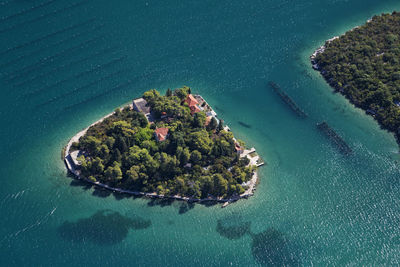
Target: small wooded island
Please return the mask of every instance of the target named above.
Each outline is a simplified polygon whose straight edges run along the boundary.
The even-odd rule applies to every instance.
[[[254,148],[246,150],[242,141],[236,140],[228,127],[223,125],[223,121],[217,118],[217,114],[200,95],[192,95],[189,86],[173,90],[168,89],[164,97],[156,89],[145,92],[141,98],[133,100],[133,103],[108,115],[73,137],[65,149],[65,162],[69,170],[79,178],[114,191],[152,197],[170,198],[194,201],[214,200],[228,202],[252,195],[257,179],[256,167],[263,165]]]
[[[329,40],[311,56],[313,68],[320,71],[329,84],[339,92],[344,95],[355,105],[363,109],[377,120],[382,127],[394,133],[399,144],[400,142],[400,13],[393,12],[392,14],[383,14],[380,16],[375,16],[364,25],[353,29],[339,37],[335,37]]]

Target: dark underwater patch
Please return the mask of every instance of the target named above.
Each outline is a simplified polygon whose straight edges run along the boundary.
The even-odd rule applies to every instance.
[[[250,232],[251,221],[246,221],[240,216],[230,216],[223,219],[217,221],[216,231],[222,236],[231,240],[239,239],[240,238],[246,234]]]
[[[238,121],[238,123],[242,126],[246,128],[251,128],[252,126],[248,124],[241,121]]]
[[[102,210],[97,212],[90,217],[80,219],[75,222],[66,221],[58,228],[58,232],[62,238],[70,241],[83,243],[90,242],[102,245],[111,245],[119,243],[128,235],[130,229],[136,230],[148,228],[151,224],[151,220],[146,220],[138,216],[132,217],[124,216],[117,212],[106,210]]]
[[[267,230],[258,234],[253,234],[252,249],[252,253],[257,262],[263,265],[268,266],[298,266],[299,264],[298,260],[291,253],[289,247],[289,242],[282,233],[277,230],[273,228],[268,228]]]

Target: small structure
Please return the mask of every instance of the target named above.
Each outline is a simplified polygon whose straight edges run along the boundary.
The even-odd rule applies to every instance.
[[[81,156],[84,155],[84,152],[80,150],[78,150],[71,152],[69,155],[70,159],[70,163],[72,163],[74,169],[76,170],[80,169],[81,165],[81,162],[77,159]]]
[[[207,116],[205,122],[205,126],[208,126],[211,121],[212,117],[213,116]]]
[[[206,112],[206,116],[211,116],[216,118],[217,119],[216,117],[217,115],[215,111],[213,110]]]
[[[235,143],[235,149],[238,155],[239,153],[239,155],[242,154],[244,152],[244,148],[237,143]]]
[[[373,116],[377,115],[377,112],[375,110],[371,109],[367,109],[366,112],[368,114],[372,115]]]
[[[167,114],[165,111],[161,113],[161,119],[163,119],[169,116]]]
[[[169,129],[164,127],[162,128],[157,128],[154,133],[155,135],[155,137],[158,142],[162,142],[163,141],[167,138],[169,130]]]
[[[191,163],[187,163],[183,166],[186,168],[191,169],[192,168],[192,164]]]

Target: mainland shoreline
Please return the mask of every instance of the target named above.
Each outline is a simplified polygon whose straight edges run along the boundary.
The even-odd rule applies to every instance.
[[[359,103],[349,96],[344,93],[344,88],[337,83],[333,78],[328,78],[328,71],[319,66],[316,61],[316,57],[320,54],[324,53],[327,45],[331,42],[343,36],[348,32],[354,31],[356,29],[360,28],[360,26],[355,26],[341,35],[335,36],[325,41],[325,43],[314,51],[314,52],[310,57],[311,64],[313,69],[319,72],[327,83],[337,92],[338,92],[348,100],[353,106],[362,110],[368,115],[372,116],[378,123],[381,128],[393,134],[399,147],[400,145],[400,133],[396,133],[396,132],[389,129],[383,125],[374,112],[368,109],[363,108]],[[370,17],[363,25],[370,23],[373,20]]]

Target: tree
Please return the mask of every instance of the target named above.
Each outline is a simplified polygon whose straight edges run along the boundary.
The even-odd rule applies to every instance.
[[[185,100],[187,96],[190,92],[190,88],[186,86],[182,87],[184,88],[180,88],[176,90],[175,91],[176,96],[178,96],[181,101]]]
[[[107,137],[105,141],[105,143],[110,150],[113,148],[115,141],[116,140],[112,137]]]
[[[143,113],[132,110],[131,112],[133,113],[132,116],[131,126],[134,127],[140,127],[144,128],[148,126],[148,121],[146,117]]]
[[[212,117],[209,124],[208,125],[208,129],[210,130],[214,130],[218,127],[218,123],[216,119],[214,118],[216,117]]]
[[[190,158],[190,153],[188,148],[186,148],[188,147],[184,148],[182,153],[181,156],[180,160],[182,165],[186,164],[186,162],[187,164]]]
[[[211,176],[207,175],[205,176],[201,176],[199,180],[200,183],[201,197],[204,198],[208,197],[209,194],[213,194],[214,186],[214,181]]]
[[[172,178],[174,175],[176,166],[180,164],[179,163],[176,158],[176,156],[171,156],[164,152],[163,151],[160,155],[159,162],[159,169],[160,173],[165,177],[160,177],[163,178]]]
[[[158,148],[157,143],[153,140],[146,140],[142,142],[141,147],[141,148],[145,148],[146,149],[152,154],[156,153],[158,150]]]
[[[126,140],[126,138],[122,136],[118,135],[117,136],[117,137],[115,141],[115,148],[119,150],[119,151],[123,153],[127,151],[128,151],[128,146]]]
[[[172,92],[170,88],[168,88],[166,92],[166,96],[168,97],[172,96]]]
[[[106,178],[111,181],[115,181],[123,179],[122,178],[122,172],[120,166],[118,162],[114,162],[113,165],[114,166],[110,166],[106,169],[105,174]]]
[[[228,182],[223,178],[221,174],[218,173],[213,175],[214,183],[214,192],[216,196],[222,196],[226,194],[227,192],[228,186]]]
[[[119,149],[117,148],[116,147],[113,151],[112,156],[111,154],[110,161],[112,162],[116,161],[117,162],[121,162],[122,160],[122,155]]]
[[[94,153],[96,152],[98,147],[101,145],[101,141],[95,137],[93,136],[87,136],[85,135],[80,142],[82,148],[88,152]]]
[[[152,139],[154,132],[154,131],[148,128],[140,128],[134,136],[135,144],[139,145],[140,146],[144,141],[148,141]]]
[[[175,188],[180,194],[184,195],[187,190],[187,187],[185,181],[185,177],[183,176],[178,176],[175,181],[176,184]]]
[[[109,157],[110,150],[109,149],[107,145],[103,144],[102,144],[99,149],[99,150],[98,154],[100,158],[104,159],[108,159]]]
[[[95,174],[101,174],[104,170],[104,166],[102,160],[98,157],[96,157],[92,162],[91,171]]]
[[[154,101],[158,99],[160,96],[159,92],[154,89],[147,91],[143,94],[143,98],[151,105],[152,105]]]
[[[156,193],[159,195],[164,195],[165,191],[164,187],[162,185],[158,185],[156,189]]]
[[[204,112],[198,112],[194,114],[193,126],[199,128],[200,128],[204,127],[206,120],[206,116]]]
[[[178,148],[178,147],[182,147],[185,143],[184,137],[184,133],[180,131],[171,131],[169,139],[170,141],[170,153],[176,153]]]
[[[139,179],[140,175],[139,176],[140,171],[140,167],[136,165],[135,165],[131,167],[126,173],[128,180],[132,182],[136,182]]]
[[[194,132],[192,132],[189,136],[189,144],[191,149],[200,151],[203,154],[207,154],[209,153],[211,149],[212,141],[209,136],[207,130],[206,132],[203,128],[202,130]]]
[[[190,161],[194,164],[200,164],[200,162],[202,158],[202,156],[200,152],[196,150],[192,151],[192,152],[190,156]]]
[[[217,133],[220,133],[224,128],[223,124],[223,120],[219,120],[219,123],[217,129]]]

